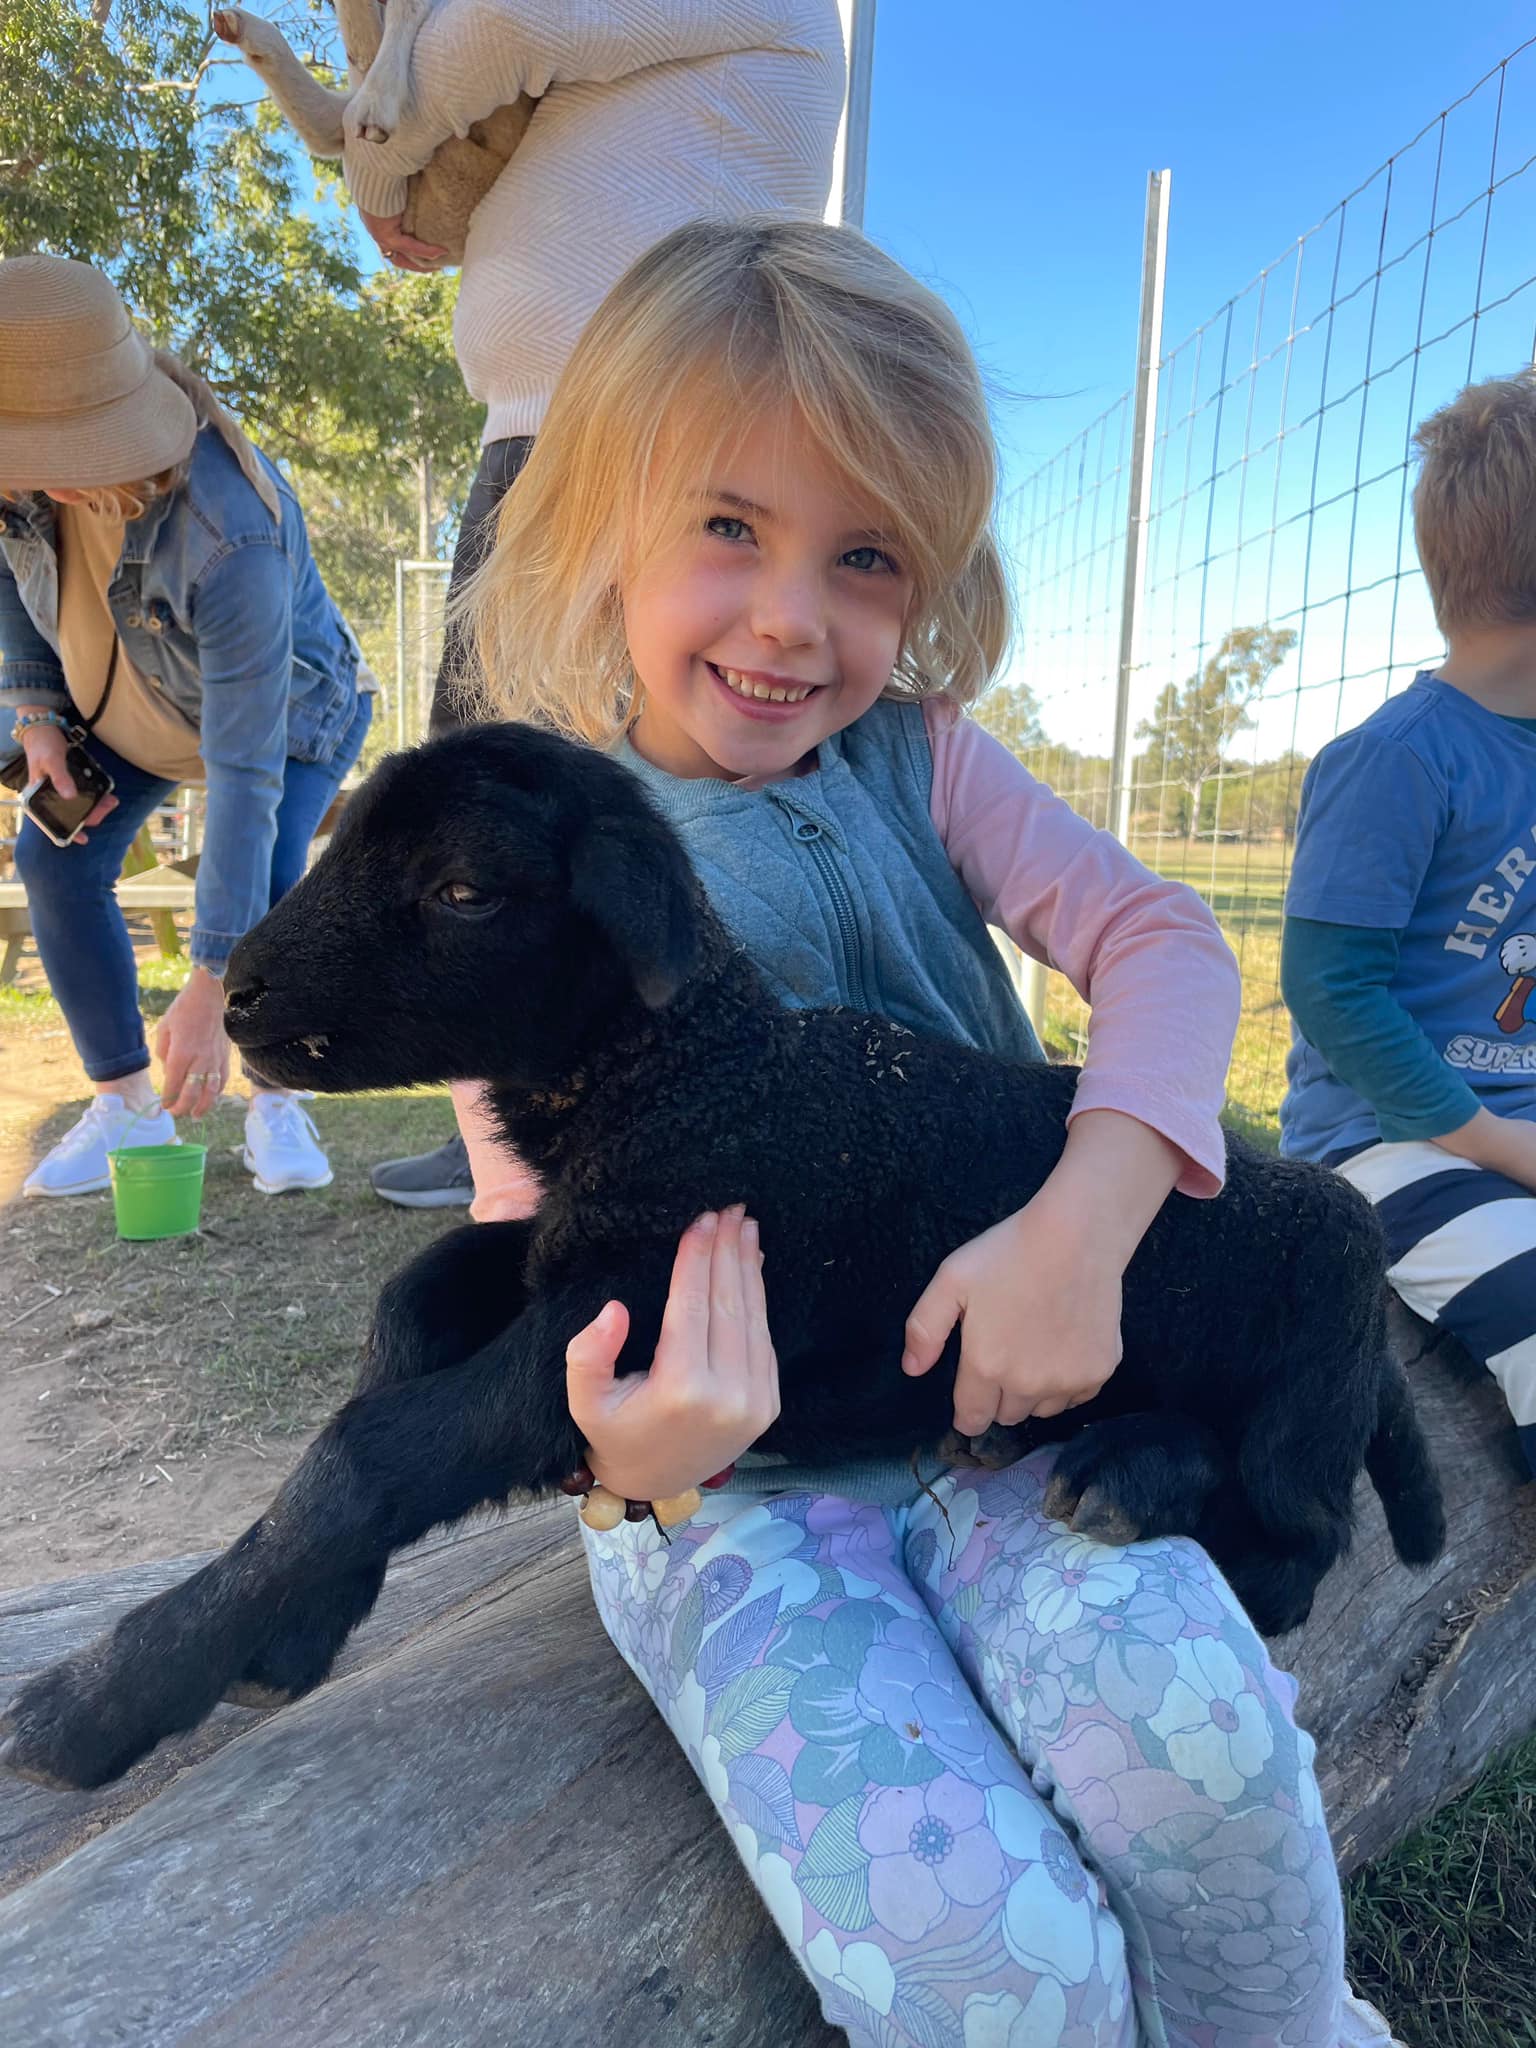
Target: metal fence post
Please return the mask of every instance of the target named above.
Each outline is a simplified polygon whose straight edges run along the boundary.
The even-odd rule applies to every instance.
[[[875,34],[876,0],[838,0],[847,51],[848,84],[844,112],[835,147],[832,188],[825,218],[861,229],[863,225]]]
[[[1145,218],[1137,372],[1135,388],[1129,493],[1111,765],[1111,826],[1123,843],[1129,840],[1131,789],[1129,714],[1131,679],[1138,660],[1140,615],[1145,580],[1146,532],[1150,509],[1162,335],[1167,238],[1167,213],[1171,170],[1149,173]]]
[[[403,561],[398,557],[394,563],[395,585],[395,719],[397,751],[404,751],[406,744],[405,679],[406,663],[405,582]]]

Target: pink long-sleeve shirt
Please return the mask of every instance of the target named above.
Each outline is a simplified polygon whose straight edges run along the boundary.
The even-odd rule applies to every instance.
[[[1241,998],[1237,965],[1209,909],[1192,889],[1157,875],[1132,856],[1111,833],[1090,826],[1026,770],[1009,748],[942,697],[924,706],[933,760],[930,815],[950,863],[985,918],[1030,956],[1062,972],[1090,1007],[1087,1052],[1071,1115],[1107,1108],[1135,1117],[1168,1139],[1184,1156],[1177,1191],[1197,1198],[1216,1194],[1222,1186],[1226,1159],[1219,1119]],[[536,1181],[495,1135],[479,1088],[461,1083],[453,1093],[475,1180],[475,1220],[506,1220],[531,1214],[539,1199]]]

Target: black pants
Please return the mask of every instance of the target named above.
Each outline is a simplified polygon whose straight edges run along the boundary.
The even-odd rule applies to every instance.
[[[533,437],[525,436],[492,441],[484,446],[459,529],[447,594],[450,604],[487,556],[495,536],[495,515],[504,495],[521,471],[533,447]],[[474,673],[477,665],[474,651],[456,622],[448,627],[434,689],[428,732],[435,735],[463,724],[463,709],[457,698],[455,684]]]

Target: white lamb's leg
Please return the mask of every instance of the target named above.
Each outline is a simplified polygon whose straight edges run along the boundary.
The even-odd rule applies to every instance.
[[[385,10],[383,37],[366,79],[351,101],[350,113],[356,131],[364,140],[386,142],[408,113],[412,99],[412,58],[417,35],[433,0],[389,0]]]
[[[383,26],[383,12],[378,0],[336,0],[336,19],[347,59],[351,86],[354,91],[362,85],[379,49]]]
[[[343,144],[343,114],[347,104],[346,96],[326,88],[303,65],[282,34],[273,23],[234,7],[213,12],[212,25],[219,38],[235,46],[262,78],[270,94],[299,136],[316,155],[339,158]]]

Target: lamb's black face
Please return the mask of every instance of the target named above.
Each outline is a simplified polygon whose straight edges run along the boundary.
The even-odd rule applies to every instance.
[[[682,849],[624,768],[588,749],[517,726],[484,726],[445,738],[383,763],[349,805],[340,829],[314,869],[235,947],[226,981],[226,1026],[250,1065],[272,1082],[330,1092],[490,1077],[534,1086],[567,1073],[617,1005],[665,1003],[695,964],[699,939],[698,893]]]

